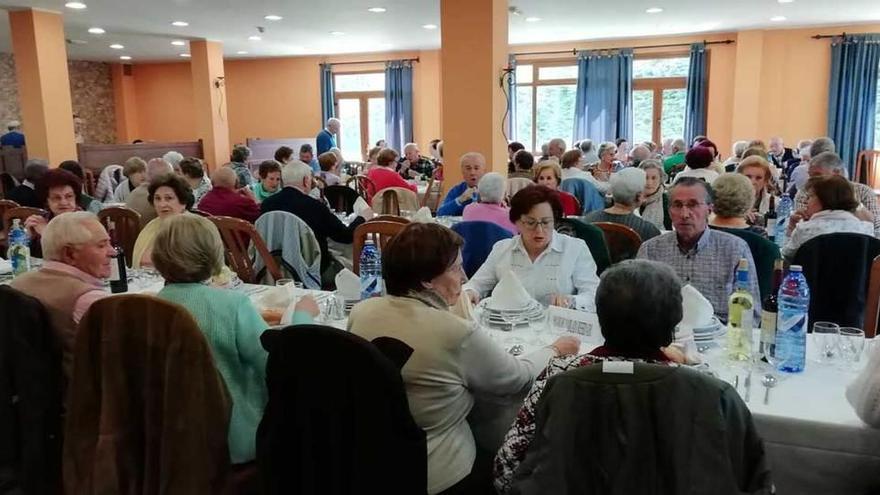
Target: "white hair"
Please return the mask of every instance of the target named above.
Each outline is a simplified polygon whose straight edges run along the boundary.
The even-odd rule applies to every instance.
[[[563,151],[566,150],[566,143],[564,139],[560,138],[554,138],[549,141],[548,146],[550,146],[554,145],[559,148],[563,150]]]
[[[174,172],[172,165],[162,158],[155,158],[148,161],[146,169],[148,182],[152,182],[154,181],[163,175]]]
[[[612,195],[615,202],[628,206],[634,205],[638,195],[644,191],[646,180],[646,172],[640,168],[628,167],[612,175],[609,182]]]
[[[325,126],[329,128],[332,124],[341,125],[341,121],[338,118],[332,117],[328,119]]]
[[[460,159],[460,163],[463,167],[466,164],[464,163],[472,160],[478,162],[482,167],[486,167],[486,161],[484,155],[478,152],[469,152],[462,155]]]
[[[742,156],[748,148],[748,141],[737,141],[733,144],[732,151],[733,155],[738,158],[742,158]]]
[[[490,172],[482,176],[477,185],[478,190],[481,202],[488,203],[501,203],[504,198],[506,190],[506,181],[505,177],[498,173],[494,172]]]
[[[403,147],[403,151],[404,155],[409,149],[414,149],[418,150],[419,146],[415,143],[408,143]]]
[[[178,166],[180,162],[184,159],[184,156],[180,153],[176,151],[168,151],[162,158],[174,167]]]
[[[310,166],[304,163],[296,161],[283,165],[282,172],[282,180],[285,187],[293,187],[300,186],[303,182],[305,178],[312,175],[312,170]]]
[[[673,140],[671,145],[673,149],[679,152],[688,150],[687,149],[687,144],[684,139],[680,138],[676,138],[678,139]]]
[[[100,224],[97,216],[90,212],[79,211],[60,214],[49,221],[42,234],[41,239],[42,252],[45,259],[53,261],[63,261],[63,249],[68,246],[86,244],[93,241],[93,232],[86,226],[92,222]]]

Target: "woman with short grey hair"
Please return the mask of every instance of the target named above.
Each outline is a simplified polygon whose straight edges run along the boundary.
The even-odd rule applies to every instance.
[[[593,175],[597,181],[608,182],[612,174],[622,170],[625,166],[620,162],[615,160],[617,151],[617,146],[612,142],[602,142],[598,148],[598,162],[593,165],[591,170]]]
[[[762,227],[748,224],[747,217],[752,210],[755,196],[754,189],[748,177],[738,173],[724,173],[711,185],[714,192],[713,214],[709,222],[710,226],[727,231],[731,230],[752,232],[767,238],[767,231]]]
[[[509,207],[504,204],[505,200],[507,182],[505,177],[498,173],[492,172],[483,175],[477,185],[479,196],[479,202],[467,205],[463,210],[462,221],[481,221],[493,223],[515,235],[518,231],[516,227],[509,219]]]
[[[612,197],[615,203],[610,207],[605,209],[591,212],[584,217],[584,221],[592,223],[599,222],[609,222],[626,226],[637,232],[643,242],[660,235],[660,230],[653,224],[635,215],[634,211],[640,207],[643,200],[646,181],[646,172],[640,168],[628,167],[613,175],[610,180]],[[621,254],[625,258],[635,257],[636,252]]]
[[[656,159],[649,159],[641,162],[639,168],[645,171],[646,178],[643,201],[639,208],[640,215],[645,220],[651,223],[661,230],[671,230],[671,218],[668,211],[669,201],[665,186],[668,177],[660,160]]]

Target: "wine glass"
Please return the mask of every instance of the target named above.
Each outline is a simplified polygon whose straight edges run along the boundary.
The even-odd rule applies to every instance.
[[[862,329],[850,327],[841,327],[839,330],[839,344],[840,356],[842,360],[842,366],[846,369],[850,370],[854,369],[860,360],[863,351],[865,347],[865,336]]]
[[[840,329],[839,325],[829,322],[815,322],[813,328],[813,339],[816,346],[816,360],[820,363],[829,363],[833,361],[838,349],[838,344],[840,333]]]

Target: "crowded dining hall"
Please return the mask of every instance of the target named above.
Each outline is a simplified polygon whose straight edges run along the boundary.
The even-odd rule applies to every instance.
[[[583,5],[567,0],[416,0],[401,2],[242,0],[0,0],[0,141],[0,495],[302,495],[726,494],[871,495],[880,491],[880,19],[873,1],[765,0],[697,4],[676,0],[590,4],[586,23]]]

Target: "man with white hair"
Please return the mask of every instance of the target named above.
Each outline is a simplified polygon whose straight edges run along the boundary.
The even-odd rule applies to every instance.
[[[327,120],[325,128],[320,131],[316,137],[316,152],[318,156],[328,151],[332,148],[337,147],[337,142],[335,136],[338,135],[341,129],[341,121],[336,118],[331,118]]]
[[[260,215],[260,207],[255,200],[249,188],[236,189],[237,176],[235,171],[227,167],[220,167],[212,173],[212,189],[204,195],[199,204],[199,210],[215,216],[225,216],[242,219],[253,224]]]
[[[437,211],[437,216],[462,216],[465,205],[478,200],[477,185],[479,181],[485,173],[486,163],[483,155],[476,152],[470,152],[463,155],[460,160],[463,181],[449,190],[441,205]]]
[[[170,151],[164,154],[162,158],[171,165],[175,173],[181,174],[180,163],[184,158],[182,154],[176,151]]]
[[[404,179],[429,178],[433,176],[434,164],[429,160],[421,155],[417,143],[407,143],[404,147],[403,154],[398,163],[398,171]]]
[[[21,148],[25,146],[25,137],[21,131],[21,123],[15,119],[7,123],[7,130],[8,132],[0,136],[0,146],[12,146],[17,148]]]
[[[667,156],[663,161],[664,171],[668,174],[677,167],[679,168],[683,168],[685,161],[685,157],[687,150],[687,145],[683,138],[674,139],[671,145],[671,155]]]
[[[642,161],[649,159],[651,156],[651,150],[647,146],[643,144],[639,144],[632,148],[632,149],[629,153],[627,166],[632,167],[638,167]]]
[[[151,182],[166,174],[173,173],[173,169],[171,165],[162,158],[154,158],[147,163],[146,172],[147,177],[141,184],[130,193],[126,201],[126,206],[138,212],[141,216],[141,225],[143,226],[158,216],[153,206],[149,201],[149,194],[148,190]]]
[[[586,215],[583,220],[589,223],[602,222],[612,222],[630,227],[638,233],[643,242],[647,240],[660,235],[660,231],[656,226],[634,214],[640,207],[644,199],[644,192],[646,180],[646,172],[640,168],[628,167],[610,176],[610,189],[614,202],[612,206],[603,210],[594,211]]]
[[[328,247],[328,238],[343,244],[352,244],[355,229],[367,219],[373,218],[374,212],[368,207],[361,211],[358,217],[347,226],[321,201],[309,195],[314,186],[313,176],[310,166],[300,162],[290,162],[282,168],[282,179],[284,186],[282,190],[264,200],[261,206],[261,213],[276,211],[284,211],[294,214],[306,223],[313,231],[320,246],[321,256],[322,286],[331,287],[336,273],[327,269],[334,265]]]
[[[748,142],[743,140],[735,142],[732,147],[732,155],[722,164],[726,172],[735,172],[736,168],[742,159],[742,156],[748,147]]]
[[[554,138],[549,141],[548,146],[548,155],[551,157],[556,157],[560,164],[562,160],[562,156],[566,150],[566,142],[561,138]]]
[[[75,340],[77,324],[94,301],[110,295],[104,288],[103,279],[110,277],[115,250],[106,231],[96,216],[88,212],[71,212],[59,215],[50,220],[42,233],[41,242],[44,261],[39,270],[31,271],[13,279],[10,285],[17,290],[39,300],[46,308],[62,345],[64,370],[67,377],[71,371],[73,345]]]
[[[769,140],[768,147],[768,154],[773,164],[778,168],[782,168],[785,164],[785,163],[793,158],[793,150],[784,146],[784,142],[782,138],[783,137],[775,136]]]

